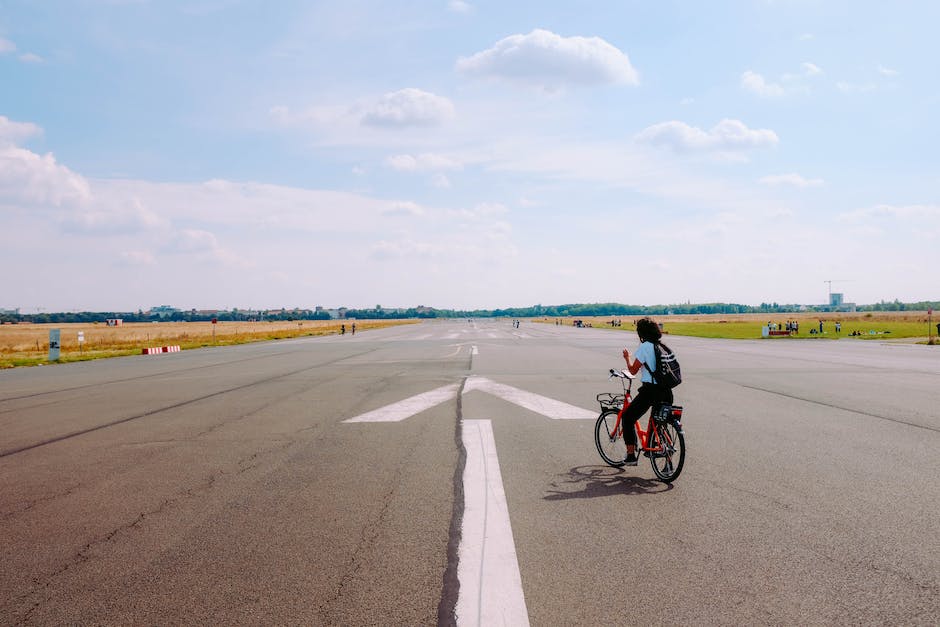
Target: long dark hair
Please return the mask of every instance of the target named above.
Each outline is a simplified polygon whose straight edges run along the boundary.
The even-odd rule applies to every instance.
[[[636,322],[636,327],[638,336],[642,341],[646,341],[654,343],[658,343],[662,336],[662,333],[658,324],[649,317],[645,317]]]

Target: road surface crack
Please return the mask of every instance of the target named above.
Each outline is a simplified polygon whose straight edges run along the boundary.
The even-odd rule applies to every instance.
[[[28,511],[39,505],[65,497],[69,496],[82,487],[82,484],[77,484],[67,488],[63,491],[57,493],[26,501],[19,506],[14,506],[11,510],[0,512],[0,522],[6,521],[18,515]]]
[[[365,553],[374,546],[380,535],[387,525],[387,520],[391,506],[399,490],[400,480],[404,472],[404,468],[415,452],[417,443],[408,449],[388,482],[389,488],[382,497],[382,507],[378,514],[373,521],[362,529],[358,543],[353,551],[346,570],[342,576],[336,589],[332,595],[318,605],[317,612],[322,617],[325,624],[338,624],[342,620],[333,616],[334,610],[333,606],[343,598],[346,588],[355,582],[365,567]]]
[[[50,588],[56,580],[70,570],[94,559],[95,551],[110,544],[121,534],[140,528],[147,519],[159,515],[177,503],[196,496],[212,489],[218,479],[225,474],[222,470],[208,476],[202,484],[183,490],[168,498],[163,499],[157,507],[140,513],[133,519],[88,542],[55,570],[40,577],[33,577],[33,588],[17,597],[0,606],[0,609],[5,609],[20,603],[29,598],[39,596],[15,624],[24,624],[29,623],[33,615],[43,604],[42,593]]]

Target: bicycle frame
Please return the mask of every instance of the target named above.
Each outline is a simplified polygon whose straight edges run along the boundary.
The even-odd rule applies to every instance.
[[[651,453],[665,453],[667,445],[671,445],[668,433],[664,434],[667,440],[666,442],[660,442],[655,425],[656,404],[650,410],[646,431],[642,428],[638,419],[632,426],[637,434],[637,448],[641,451]],[[632,389],[633,377],[617,375],[611,368],[611,377],[617,376],[621,381],[624,392],[624,400],[617,417],[614,432],[618,437],[623,437],[623,416],[632,401]],[[655,447],[651,444],[650,439],[657,441]],[[623,382],[629,380],[629,384]]]
[[[595,445],[602,459],[610,466],[621,467],[627,464],[627,459],[639,453],[648,458],[657,477],[668,484],[674,481],[681,471],[685,460],[685,438],[681,423],[683,407],[661,402],[654,403],[644,429],[636,419],[627,424],[625,415],[634,401],[632,397],[632,382],[635,376],[626,370],[617,371],[610,369],[610,378],[620,378],[624,394],[600,393],[596,397],[601,407],[601,413],[596,420],[594,432]],[[629,438],[624,437],[626,429],[631,429],[636,435]],[[629,465],[636,465],[635,461],[631,460]]]

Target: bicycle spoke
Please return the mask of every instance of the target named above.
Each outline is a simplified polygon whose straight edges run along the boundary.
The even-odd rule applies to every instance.
[[[684,461],[684,438],[682,434],[673,423],[656,425],[655,434],[657,452],[651,454],[651,462],[654,472],[661,481],[670,482],[676,478],[681,471]]]
[[[622,428],[618,426],[618,411],[608,411],[603,413],[598,417],[595,428],[595,441],[598,452],[606,463],[612,466],[622,466],[626,458],[626,445],[622,436]]]

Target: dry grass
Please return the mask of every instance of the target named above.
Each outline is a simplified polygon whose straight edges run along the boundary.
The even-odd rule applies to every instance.
[[[208,322],[127,323],[119,327],[109,327],[103,323],[34,324],[0,325],[0,368],[47,363],[49,329],[60,328],[61,361],[71,361],[140,353],[143,348],[176,345],[186,349],[306,336],[338,334],[345,323],[347,334],[351,332],[352,321],[331,320],[324,321],[220,322],[214,325]],[[416,323],[415,320],[356,320],[356,332],[402,324]],[[81,347],[78,342],[79,331],[84,333],[84,343]]]

